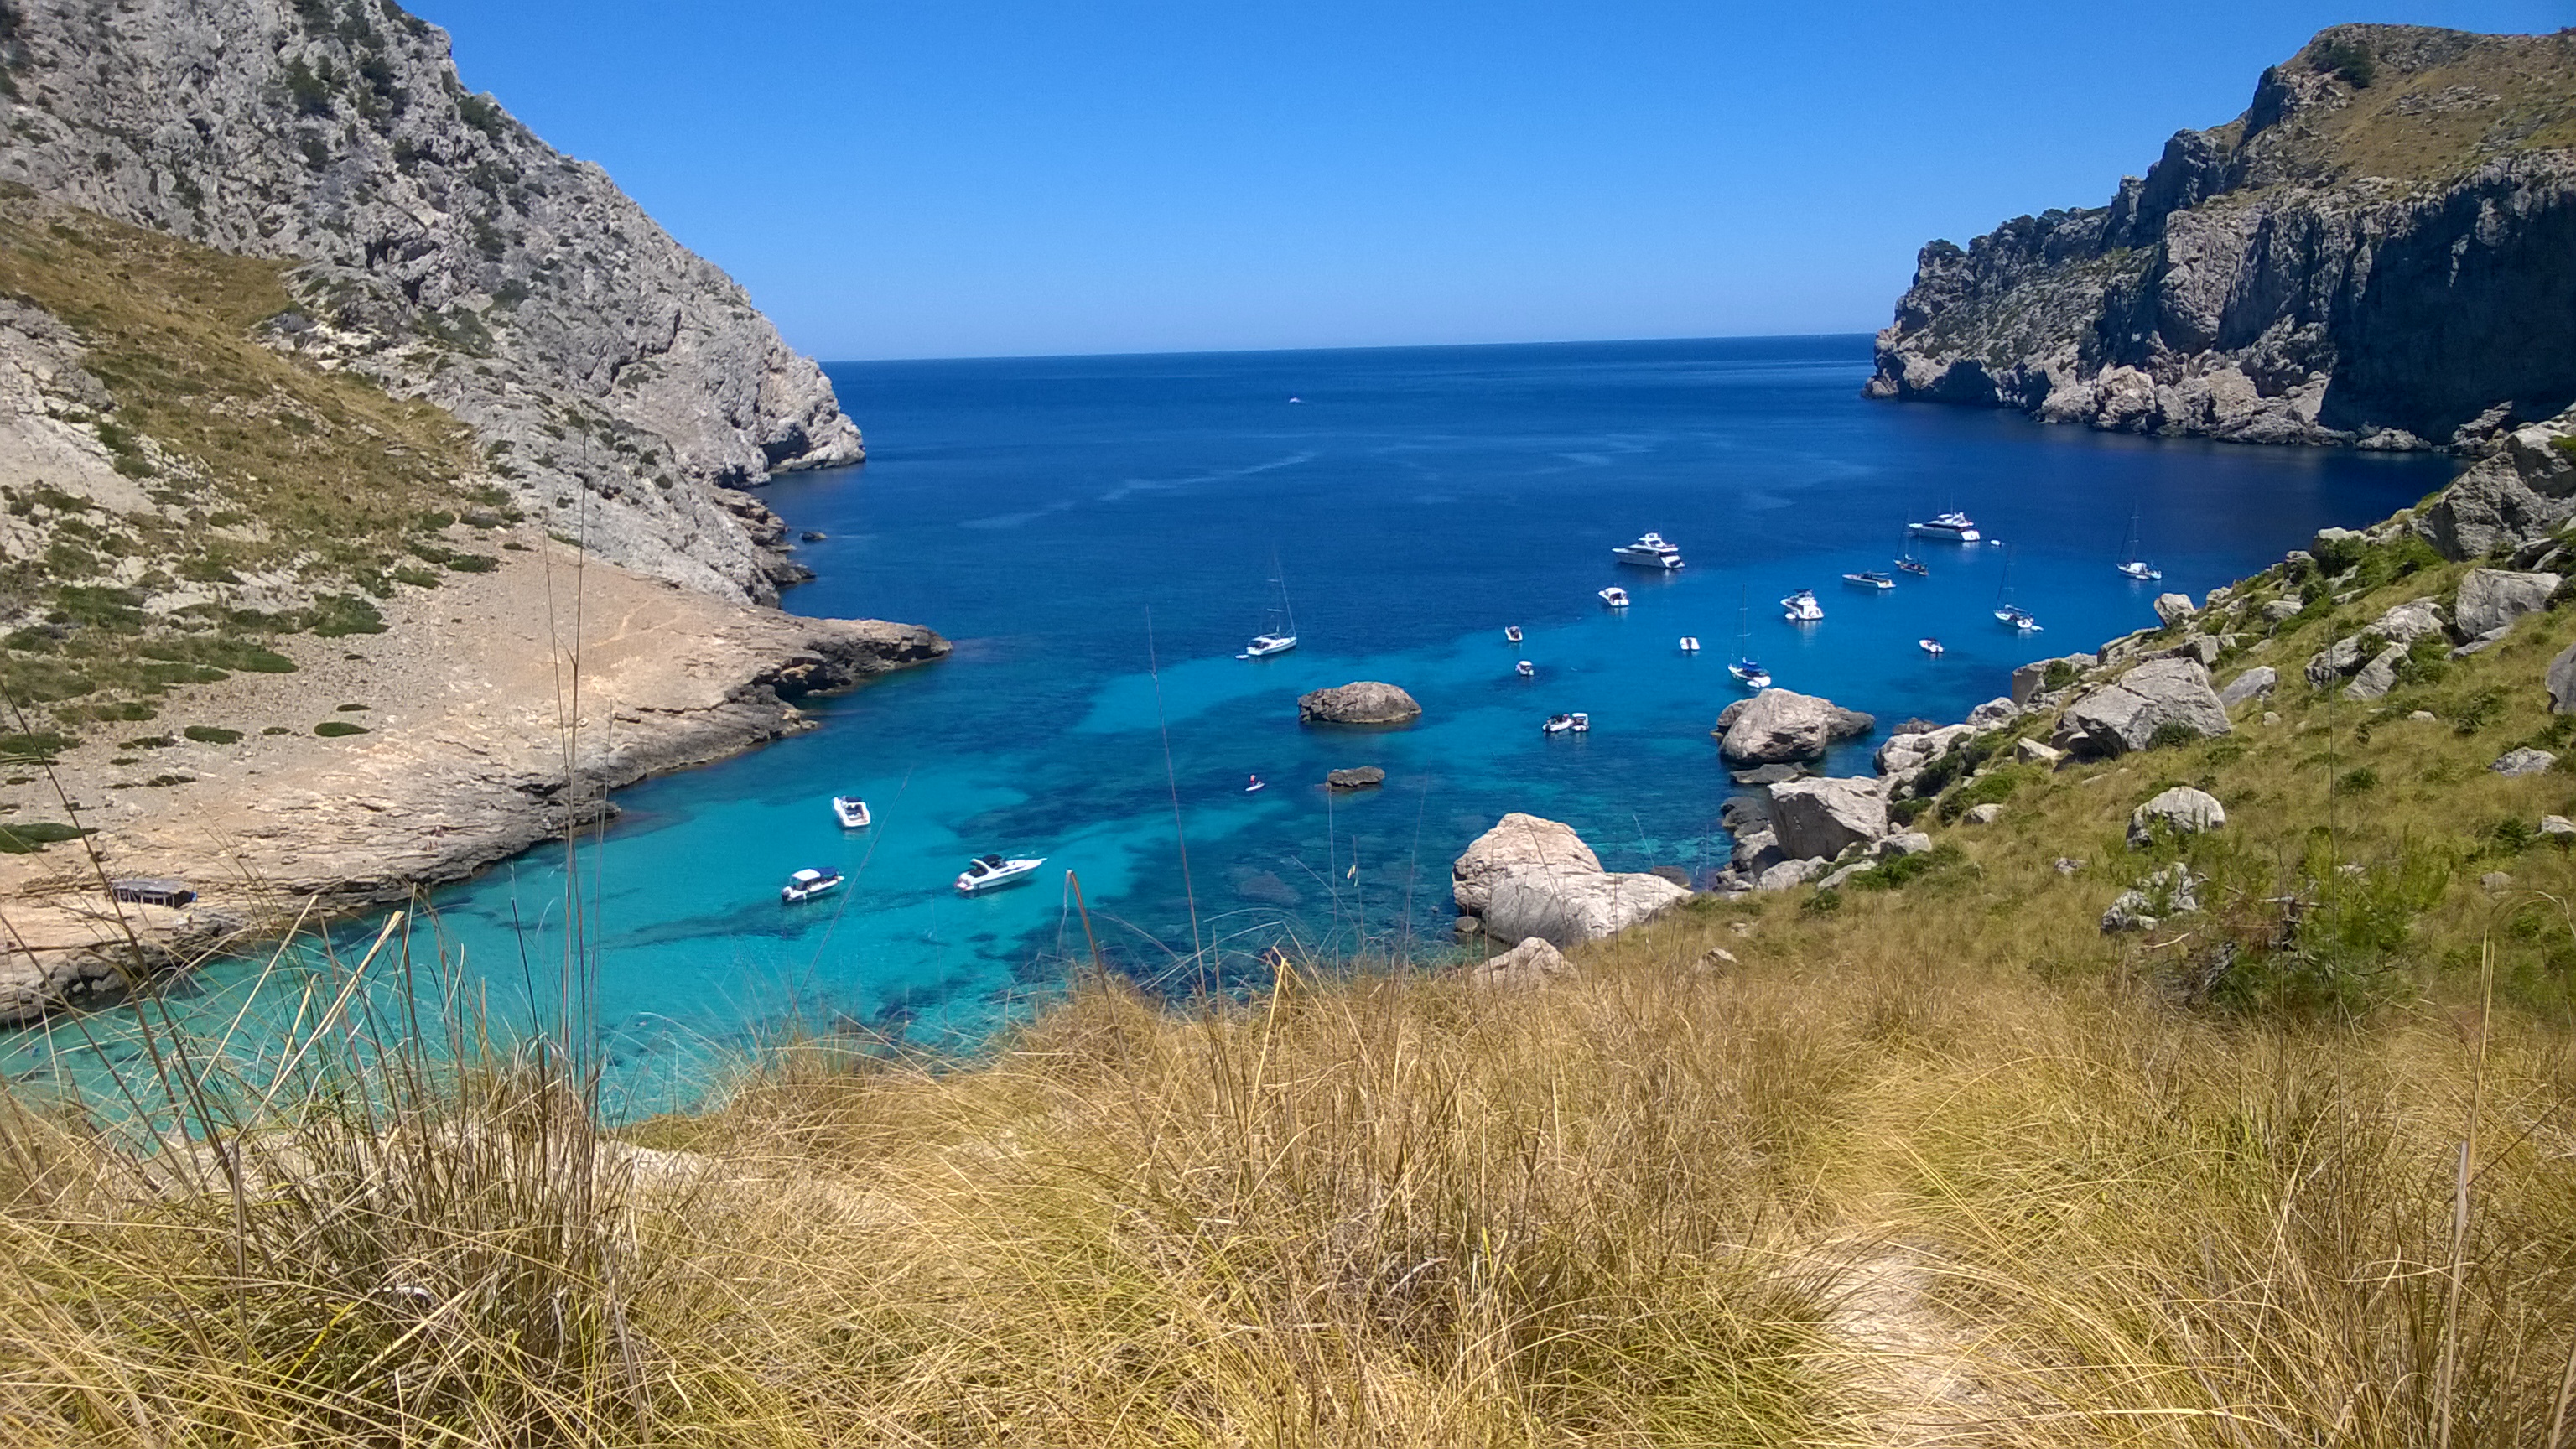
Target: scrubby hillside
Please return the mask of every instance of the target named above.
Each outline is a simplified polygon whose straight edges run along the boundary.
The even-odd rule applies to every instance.
[[[553,152],[488,96],[468,93],[457,78],[444,34],[386,0],[79,0],[42,4],[0,4],[0,174],[45,198],[218,250],[300,263],[283,277],[293,299],[257,320],[267,341],[445,407],[472,427],[515,505],[612,561],[704,590],[767,603],[798,570],[778,553],[776,519],[739,489],[782,469],[856,461],[860,440],[815,364],[789,350],[734,282],[667,236],[597,168]]]
[[[1891,327],[1881,333],[1870,396],[2016,408],[2048,421],[2253,442],[2473,448],[2576,402],[2576,135],[2576,30],[2541,36],[2485,35],[2407,26],[2349,25],[2326,29],[2286,63],[2265,70],[2247,112],[2221,127],[2177,133],[2143,179],[2125,179],[2109,206],[2020,216],[1963,248],[1943,240],[1926,246]]]

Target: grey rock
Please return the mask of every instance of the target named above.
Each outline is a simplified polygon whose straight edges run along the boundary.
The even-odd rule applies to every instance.
[[[1562,946],[1604,938],[1666,912],[1691,896],[1688,888],[1647,873],[1520,871],[1507,874],[1494,883],[1483,916],[1486,932],[1502,939],[1543,938]]]
[[[1789,857],[1835,857],[1851,845],[1871,843],[1887,833],[1886,808],[1873,780],[1864,777],[1803,779],[1770,787],[1773,821],[1780,846]]]
[[[2367,661],[2344,688],[2344,696],[2349,699],[2365,701],[2384,697],[2397,681],[2399,667],[2407,657],[2407,650],[2401,645],[2391,644]]]
[[[2557,762],[2557,756],[2548,751],[2529,747],[2520,747],[2507,752],[2491,763],[2490,770],[2502,776],[2515,777],[2546,772]]]
[[[1739,964],[1738,958],[1732,953],[1720,947],[1711,947],[1702,953],[1695,963],[1696,967],[1703,971],[1713,971]]]
[[[1535,936],[1524,939],[1510,949],[1464,969],[1463,974],[1471,985],[1482,990],[1514,992],[1540,988],[1574,975],[1573,966],[1550,941]]]
[[[2546,671],[2545,682],[2553,714],[2576,713],[2576,644],[2571,644],[2552,659]]]
[[[2017,705],[2026,706],[2038,695],[2046,691],[2046,679],[2051,665],[2063,664],[2078,674],[2096,667],[2100,662],[2094,654],[2079,653],[2058,658],[2034,661],[2017,667],[2011,677],[2010,699]]]
[[[1739,870],[1755,875],[1789,857],[1767,822],[1763,827],[1736,834],[1730,863]]]
[[[1757,793],[1730,796],[1720,807],[1719,820],[1722,827],[1731,833],[1740,834],[1748,830],[1767,828],[1770,818],[1766,796]]]
[[[2246,669],[2219,691],[2218,698],[2223,707],[2231,707],[2251,699],[2269,698],[2277,687],[2277,671],[2272,666],[2265,665]]]
[[[1381,768],[1374,765],[1330,770],[1325,778],[1328,787],[1336,790],[1349,791],[1375,787],[1383,784],[1387,773]]]
[[[2159,833],[2196,834],[2221,828],[2227,823],[2224,807],[2215,797],[2195,788],[2178,786],[2162,791],[2133,810],[2126,837],[2130,847],[2140,849],[2151,843]]]
[[[2428,723],[2437,722],[2438,718],[2434,713],[2428,710],[2417,709],[2409,712],[2406,718],[2409,722],[2422,723]]]
[[[2065,752],[2033,738],[2025,738],[2015,742],[2014,755],[2020,761],[2054,767],[2065,759]]]
[[[2538,826],[2538,833],[2544,836],[2576,836],[2576,821],[2572,821],[2566,816],[2552,814],[2542,816]]]
[[[1965,812],[1962,817],[1967,824],[1981,826],[1991,824],[2003,817],[2004,807],[1997,803],[1987,803],[1972,807]]]
[[[598,166],[561,156],[492,102],[459,84],[444,31],[390,9],[253,0],[134,0],[116,5],[12,5],[10,138],[0,153],[0,177],[58,201],[220,249],[288,261],[297,310],[274,321],[263,340],[450,410],[505,456],[491,479],[543,525],[584,536],[592,555],[701,591],[763,603],[803,571],[780,552],[784,531],[768,508],[738,491],[782,471],[858,461],[862,443],[818,367],[789,349],[732,279],[667,236]]]
[[[1969,723],[1895,735],[1881,745],[1875,756],[1875,763],[1882,773],[1889,774],[1918,769],[1943,756],[1957,742],[1976,734],[1977,727]]]
[[[1890,836],[1882,843],[1884,855],[1895,857],[1904,857],[1928,853],[1933,847],[1932,838],[1925,832],[1909,831]]]
[[[2080,754],[2115,755],[2145,747],[2165,724],[2178,724],[2202,736],[2230,733],[2226,710],[2210,686],[2206,670],[2192,659],[2150,660],[2131,669],[2112,684],[2087,693],[2064,711],[2053,739],[2058,746]]]
[[[2479,882],[2482,888],[2490,892],[2504,891],[2513,884],[2514,878],[2511,874],[2501,871],[2492,871],[2482,875]]]
[[[1358,681],[1341,686],[1313,691],[1299,697],[1297,703],[1300,722],[1365,725],[1391,725],[1412,723],[1422,715],[1421,707],[1404,689],[1378,681]]]
[[[2187,594],[2175,592],[2160,594],[2153,602],[2153,609],[2162,623],[2169,626],[2179,623],[2194,616],[2198,611]]]
[[[2052,861],[2052,871],[2063,876],[2070,876],[2082,870],[2086,864],[2084,860],[2068,857],[2059,857]]]
[[[2309,552],[2314,558],[2325,558],[2334,554],[2342,545],[2363,543],[2367,536],[2359,531],[2337,527],[2326,527],[2318,530],[2313,537]]]
[[[1806,764],[1780,763],[1763,765],[1754,768],[1729,770],[1729,776],[1734,783],[1747,786],[1765,786],[1802,777],[1811,772]]]
[[[2266,726],[2275,726],[2281,722],[2282,716],[2274,711],[2265,711],[2261,717],[2260,723]]]
[[[2546,572],[2518,572],[2481,568],[2471,570],[2462,578],[2453,612],[2456,630],[2464,642],[2506,631],[2521,616],[2544,609],[2562,581],[2559,575]]]
[[[2159,653],[2161,657],[2191,658],[2205,667],[2214,666],[2225,651],[2225,643],[2219,638],[2204,634],[2196,634]]]
[[[1730,763],[1749,765],[1792,763],[1820,758],[1831,744],[1869,734],[1875,727],[1875,717],[1834,705],[1831,701],[1782,689],[1769,689],[1728,706],[1718,717],[1721,756]]]
[[[1864,860],[1846,864],[1833,870],[1817,883],[1820,890],[1838,889],[1852,878],[1871,867],[1871,862]]]
[[[1516,811],[1503,815],[1496,825],[1475,839],[1453,863],[1453,897],[1461,915],[1479,915],[1485,910],[1494,884],[1506,875],[1519,871],[1599,874],[1602,869],[1598,858],[1569,825]]]
[[[1826,861],[1813,859],[1786,860],[1766,869],[1754,877],[1751,888],[1756,891],[1769,892],[1783,891],[1804,883],[1823,871]]]
[[[2265,602],[2258,611],[2266,621],[2273,624],[2283,623],[2299,614],[2304,606],[2301,601],[2293,599],[2277,599]]]
[[[2416,522],[2417,532],[2448,558],[2463,560],[2484,557],[2498,549],[2545,540],[2576,516],[2576,461],[2552,445],[2567,433],[2564,415],[2552,424],[2515,430],[2494,452],[2465,471]]]
[[[2196,890],[2204,881],[2179,862],[2174,862],[2144,878],[2118,896],[2101,917],[2099,927],[2103,934],[2150,929],[2169,917],[2199,912]]]
[[[2009,698],[1999,697],[1984,702],[1970,711],[1966,723],[1980,731],[2000,728],[2019,718],[2022,712],[2019,706]]]

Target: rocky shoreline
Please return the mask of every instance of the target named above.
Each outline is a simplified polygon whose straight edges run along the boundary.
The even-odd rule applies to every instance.
[[[0,855],[0,1026],[114,998],[136,970],[163,973],[228,947],[273,939],[296,920],[400,900],[418,888],[455,880],[615,811],[608,792],[653,775],[712,762],[813,727],[797,703],[946,655],[949,643],[926,628],[880,621],[803,618],[675,587],[544,543],[506,555],[504,567],[397,601],[380,636],[284,641],[294,672],[242,675],[176,692],[146,738],[82,745],[0,787],[1,823],[70,822],[95,833],[30,854]],[[171,878],[196,893],[182,908],[112,901],[108,881]]]

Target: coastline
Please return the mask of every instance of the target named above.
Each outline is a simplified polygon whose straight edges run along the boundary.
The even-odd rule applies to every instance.
[[[796,703],[946,655],[949,642],[928,628],[882,621],[806,618],[701,594],[599,562],[530,530],[496,569],[384,602],[385,633],[275,641],[298,668],[175,689],[152,722],[101,726],[47,769],[22,769],[0,793],[4,822],[71,821],[94,832],[26,855],[0,855],[0,1027],[26,1024],[60,1007],[105,1004],[125,990],[132,960],[163,974],[235,943],[275,937],[300,918],[346,913],[450,882],[615,811],[607,793],[651,776],[718,761],[815,726]],[[106,880],[173,878],[198,894],[181,908],[113,903]],[[239,733],[237,741],[191,740],[189,727]],[[355,725],[356,733],[317,735],[316,725]]]

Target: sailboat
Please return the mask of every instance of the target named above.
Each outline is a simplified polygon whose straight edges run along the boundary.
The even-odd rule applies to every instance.
[[[1897,570],[1911,576],[1928,577],[1930,569],[1917,555],[1913,540],[1913,530],[1909,527],[1902,533],[1901,552],[1894,564]]]
[[[2022,633],[2040,632],[2042,627],[2036,618],[2013,601],[2011,578],[2012,557],[2008,552],[2002,581],[1993,615],[1997,621]]]
[[[1274,619],[1284,614],[1286,625],[1284,632],[1276,628],[1255,637],[1236,657],[1240,659],[1259,659],[1296,649],[1298,640],[1292,607],[1289,603],[1284,586],[1284,576],[1279,569],[1277,557],[1274,551],[1274,576],[1272,581],[1277,590],[1279,603],[1271,612]]]
[[[2142,559],[2139,543],[2137,508],[2133,506],[2120,561],[2114,565],[2117,571],[2133,581],[2144,582],[2161,581],[2163,574]]]
[[[1750,656],[1747,650],[1749,639],[1749,608],[1740,592],[1739,619],[1739,660],[1728,666],[1728,672],[1743,687],[1758,691],[1772,687],[1772,679],[1767,670]]]

